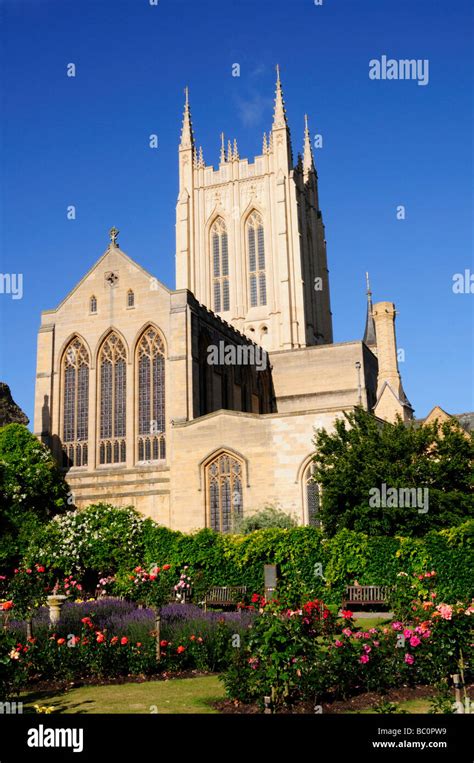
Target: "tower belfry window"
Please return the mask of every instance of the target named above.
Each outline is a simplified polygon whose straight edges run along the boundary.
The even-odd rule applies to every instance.
[[[266,285],[264,232],[262,218],[255,210],[249,217],[246,224],[247,232],[248,260],[249,278],[249,303],[251,307],[267,304]]]
[[[229,271],[228,244],[228,239],[226,227],[222,218],[218,218],[214,223],[211,229],[210,241],[211,243],[211,265],[212,279],[213,301],[213,308],[215,312],[224,312],[230,310]]]

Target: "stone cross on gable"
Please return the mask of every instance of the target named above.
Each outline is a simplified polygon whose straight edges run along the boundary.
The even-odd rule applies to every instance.
[[[111,242],[113,246],[118,246],[117,242],[117,238],[119,233],[119,231],[116,227],[112,227],[109,232]]]

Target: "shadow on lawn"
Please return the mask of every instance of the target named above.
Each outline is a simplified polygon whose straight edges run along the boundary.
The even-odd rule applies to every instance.
[[[39,690],[35,692],[29,692],[27,696],[21,698],[24,704],[24,714],[44,715],[35,712],[34,704],[42,706],[54,706],[53,714],[63,714],[68,710],[77,713],[85,713],[87,710],[87,705],[95,704],[93,700],[85,700],[72,704],[65,702],[65,698],[58,699],[58,691]]]

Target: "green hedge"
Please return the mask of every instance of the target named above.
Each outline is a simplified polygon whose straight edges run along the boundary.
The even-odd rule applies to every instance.
[[[284,588],[311,592],[331,603],[339,604],[345,587],[356,579],[362,584],[390,585],[395,583],[399,572],[411,574],[436,569],[438,600],[452,601],[469,598],[474,594],[472,572],[474,520],[469,520],[459,526],[439,531],[432,531],[421,538],[373,537],[347,529],[342,530],[330,539],[324,538],[320,530],[308,526],[285,529],[258,530],[246,535],[223,535],[207,529],[189,535],[159,526],[149,519],[144,519],[131,509],[113,510],[111,506],[98,505],[53,522],[33,541],[24,561],[29,564],[40,562],[49,568],[66,573],[85,574],[90,580],[95,574],[126,575],[134,566],[169,563],[178,570],[188,564],[194,581],[201,587],[216,585],[245,585],[250,592],[263,592],[263,563],[277,563],[280,568],[280,578]]]
[[[179,567],[188,563],[193,572],[203,569],[208,585],[246,585],[250,591],[261,592],[263,585],[263,563],[277,563],[280,569],[280,578],[284,587],[298,585],[311,590],[329,603],[340,603],[345,587],[356,579],[361,584],[393,585],[400,571],[413,574],[436,569],[438,600],[452,601],[471,598],[474,594],[472,570],[474,539],[474,521],[470,520],[459,526],[441,531],[433,531],[422,538],[372,537],[349,530],[343,530],[330,539],[324,539],[320,530],[310,527],[299,527],[285,530],[275,529],[256,531],[246,536],[222,535],[206,530],[190,535],[150,526],[145,541],[145,564],[166,561]],[[321,568],[324,579],[318,573]]]

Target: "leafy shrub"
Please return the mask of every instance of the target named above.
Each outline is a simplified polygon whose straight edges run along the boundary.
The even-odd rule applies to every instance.
[[[66,510],[71,499],[68,487],[49,449],[39,441],[25,426],[18,424],[11,424],[0,428],[0,570],[4,571],[17,565],[21,556],[26,550],[32,534],[39,529],[56,514]]]
[[[284,529],[288,529],[297,526],[297,521],[287,513],[272,506],[268,506],[258,512],[241,518],[236,522],[235,529],[235,533],[246,535],[256,530],[275,528]]]
[[[409,576],[430,569],[436,569],[438,596],[445,600],[469,599],[474,593],[471,565],[474,534],[474,519],[452,528],[430,532],[422,538],[371,536],[345,528],[331,538],[326,538],[318,528],[301,526],[285,529],[274,528],[258,530],[245,535],[224,535],[206,528],[190,535],[170,530],[140,516],[131,508],[117,508],[98,504],[78,513],[74,512],[53,520],[33,538],[25,558],[25,564],[41,563],[62,573],[80,575],[85,588],[93,592],[102,576],[115,576],[123,581],[137,565],[149,570],[153,565],[169,563],[175,571],[187,566],[193,585],[194,601],[200,602],[209,588],[214,585],[247,586],[248,590],[263,593],[263,564],[277,564],[279,568],[280,592],[293,597],[293,605],[307,597],[323,598],[327,603],[340,604],[345,588],[356,579],[363,585],[396,585],[398,572],[406,572]]]

